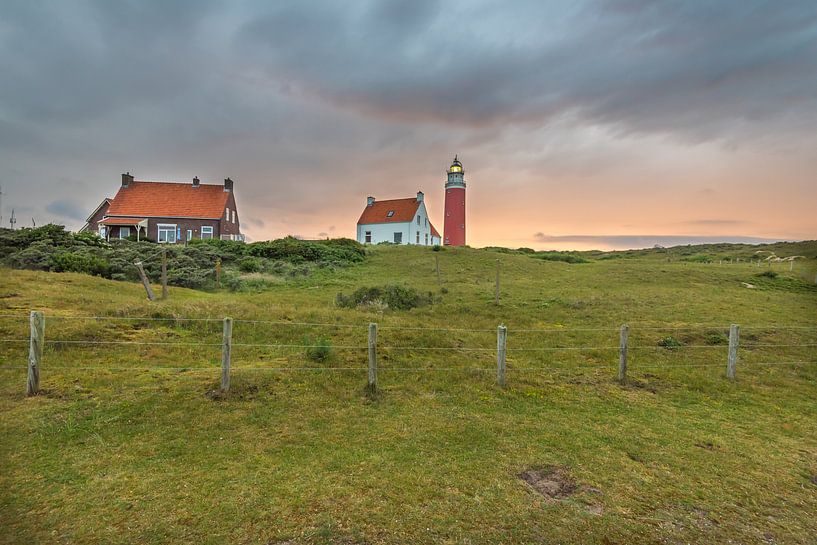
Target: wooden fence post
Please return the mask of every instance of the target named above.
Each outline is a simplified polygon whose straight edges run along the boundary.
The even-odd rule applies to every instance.
[[[368,331],[368,387],[373,393],[377,388],[377,323],[370,323]]]
[[[739,325],[735,324],[730,325],[729,343],[728,354],[727,377],[729,379],[735,379],[739,342]]]
[[[217,287],[221,289],[221,267],[222,263],[220,258],[217,258],[215,266],[215,271]]]
[[[141,261],[135,261],[134,264],[138,271],[143,284],[146,291],[148,300],[154,301],[155,299],[149,280],[144,270],[143,265]]]
[[[40,366],[42,361],[44,338],[44,320],[43,313],[39,311],[31,311],[30,316],[30,346],[28,364],[28,372],[26,394],[30,396],[36,395],[39,391],[39,384]]]
[[[163,299],[167,299],[168,295],[167,276],[167,251],[163,248],[162,252],[161,269],[162,298]]]
[[[232,326],[233,320],[229,317],[225,317],[223,323],[222,361],[221,386],[221,391],[226,392],[230,389],[231,345],[232,347]]]
[[[627,324],[623,324],[620,329],[620,343],[619,358],[618,381],[623,384],[626,383],[628,356],[628,335],[629,329]]]
[[[499,325],[497,331],[497,381],[500,387],[506,387],[506,351],[507,331],[507,327],[503,325]]]
[[[438,284],[438,286],[441,286],[441,280],[439,262],[439,253],[435,253],[435,267]]]
[[[496,270],[495,293],[495,304],[499,306],[500,296],[500,261],[498,258],[496,261]]]

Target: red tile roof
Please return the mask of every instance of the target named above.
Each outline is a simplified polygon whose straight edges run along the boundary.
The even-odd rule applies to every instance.
[[[229,195],[221,185],[200,184],[197,188],[190,183],[134,181],[127,187],[121,187],[116,195],[112,200],[106,216],[194,218],[219,219],[223,217]]]
[[[360,217],[357,224],[387,223],[404,222],[411,222],[415,216],[420,203],[414,198],[405,198],[379,201],[375,201],[372,205],[367,205]],[[391,217],[387,216],[390,211],[394,212]]]
[[[430,224],[431,232],[432,236],[434,237],[441,238],[441,237],[438,231],[434,228],[433,224]]]

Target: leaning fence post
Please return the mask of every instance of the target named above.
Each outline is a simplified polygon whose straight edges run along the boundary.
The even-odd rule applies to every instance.
[[[620,329],[620,343],[619,358],[618,381],[623,384],[626,383],[626,379],[628,358],[628,335],[629,329],[627,324],[623,324]]]
[[[507,327],[503,325],[499,325],[497,331],[497,381],[500,387],[506,387],[506,351]]]
[[[134,264],[136,267],[143,284],[146,291],[147,296],[150,301],[153,301],[155,298],[151,287],[150,282],[144,270],[143,265],[141,261],[135,261]]]
[[[43,313],[39,311],[31,311],[30,316],[30,345],[28,365],[28,372],[26,394],[30,396],[36,395],[39,391],[39,373],[42,360],[44,337],[44,320]]]
[[[734,379],[736,374],[736,367],[739,343],[739,325],[733,323],[730,327],[728,356],[727,377],[729,379]]]
[[[370,323],[368,331],[368,386],[371,391],[376,391],[377,387],[377,355],[376,351],[377,343],[377,323]]]
[[[222,361],[221,386],[221,390],[224,392],[228,391],[230,387],[231,345],[232,347],[232,326],[233,320],[229,317],[225,317],[223,323]]]

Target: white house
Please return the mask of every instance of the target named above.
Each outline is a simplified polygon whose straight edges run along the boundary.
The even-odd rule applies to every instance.
[[[418,192],[416,198],[397,199],[378,201],[373,197],[368,197],[366,206],[357,223],[357,241],[366,244],[376,244],[382,242],[387,242],[399,244],[415,244],[428,246],[442,244],[440,235],[429,220],[422,192]]]

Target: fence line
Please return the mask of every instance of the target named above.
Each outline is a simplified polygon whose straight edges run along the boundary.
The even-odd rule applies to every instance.
[[[329,344],[261,343],[232,343],[233,322],[333,328],[362,328],[366,326],[349,324],[260,320],[243,320],[203,318],[150,317],[52,316],[48,319],[167,321],[223,322],[222,342],[102,340],[82,339],[44,339],[44,314],[34,311],[30,315],[30,339],[0,339],[4,343],[29,342],[29,357],[27,394],[37,394],[44,345],[163,346],[198,347],[222,347],[221,362],[221,389],[225,392],[229,391],[231,371],[357,371],[368,370],[368,387],[371,393],[377,390],[377,349],[395,351],[435,351],[497,353],[496,376],[497,384],[503,388],[506,384],[506,372],[555,372],[591,369],[614,370],[615,364],[561,366],[551,363],[546,366],[517,366],[514,360],[507,361],[507,355],[538,352],[594,351],[617,350],[619,354],[618,379],[623,384],[627,383],[627,352],[631,349],[667,350],[668,354],[678,353],[682,349],[716,349],[726,351],[726,378],[735,380],[740,349],[767,348],[795,348],[816,347],[817,343],[769,343],[757,342],[740,345],[739,338],[740,327],[735,324],[730,325],[729,345],[694,344],[673,346],[651,345],[644,344],[628,346],[629,326],[625,324],[619,328],[591,328],[511,329],[512,333],[538,333],[592,331],[620,331],[619,345],[579,346],[567,346],[507,347],[508,327],[501,325],[496,329],[497,347],[453,346],[378,345],[377,330],[488,332],[493,330],[448,328],[385,326],[369,323],[368,345],[344,344],[333,346]],[[315,367],[311,366],[232,366],[232,350],[238,348],[309,349],[368,350],[368,366]],[[130,371],[154,371],[209,372],[219,368],[213,365],[197,366],[86,366],[46,365],[46,369]],[[492,372],[494,367],[458,367],[381,365],[381,371],[432,372]],[[722,367],[723,363],[647,363],[635,365],[637,369],[653,369]],[[768,365],[800,365],[817,363],[813,361],[792,361],[740,362],[741,367],[758,367]],[[661,327],[645,326],[633,329],[649,331],[711,329],[715,326]],[[772,327],[750,326],[743,329],[817,330],[817,326],[790,326]],[[0,365],[0,369],[18,369],[23,367]],[[725,330],[726,326],[721,325],[716,328]]]

